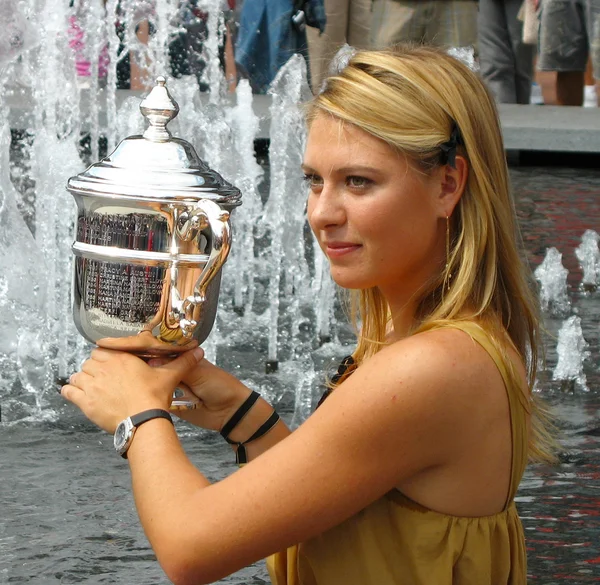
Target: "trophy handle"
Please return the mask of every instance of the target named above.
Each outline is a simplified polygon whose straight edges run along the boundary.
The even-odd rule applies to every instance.
[[[200,199],[194,207],[180,213],[175,222],[175,233],[182,241],[190,241],[195,238],[199,238],[203,230],[210,228],[212,234],[210,255],[194,287],[193,294],[182,300],[177,287],[177,262],[173,263],[171,270],[171,311],[170,316],[173,322],[177,324],[185,338],[191,338],[198,323],[202,307],[206,299],[206,290],[211,281],[221,268],[228,257],[231,241],[231,230],[228,211],[224,210],[216,203],[207,199]]]

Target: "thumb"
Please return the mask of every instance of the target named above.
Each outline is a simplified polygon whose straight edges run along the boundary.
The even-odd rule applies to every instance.
[[[190,371],[193,370],[204,357],[204,350],[199,347],[186,352],[176,358],[161,366],[160,369],[171,374],[175,378],[177,382],[181,381],[184,376]]]

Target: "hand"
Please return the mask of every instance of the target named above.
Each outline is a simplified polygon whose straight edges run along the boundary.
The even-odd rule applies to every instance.
[[[174,388],[203,357],[203,351],[199,349],[189,351],[159,368],[153,368],[137,357],[129,353],[105,349],[95,349],[88,360],[83,365],[81,371],[71,376],[69,383],[60,390],[62,395],[81,409],[90,420],[108,432],[113,433],[119,423],[124,419],[144,410],[155,408],[168,410],[171,402]]]
[[[219,431],[251,392],[244,384],[234,377],[205,359],[201,359],[187,369],[181,379],[200,400],[200,404],[193,410],[177,410],[172,413],[197,426],[211,430]],[[154,359],[149,361],[149,365],[155,367],[158,371],[173,363],[163,359]],[[191,351],[183,355],[191,355]],[[182,357],[176,359],[187,359]]]

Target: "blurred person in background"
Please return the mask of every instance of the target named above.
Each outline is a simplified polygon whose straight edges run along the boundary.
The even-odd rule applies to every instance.
[[[549,84],[542,85],[545,104],[581,106],[584,102],[585,73],[590,59],[597,89],[600,76],[600,0],[537,0],[533,0],[539,7],[540,24],[538,68],[540,72],[556,72],[556,90],[555,97]]]
[[[523,22],[518,18],[523,5],[523,0],[480,0],[478,20],[478,44],[480,71],[483,78],[499,103],[507,103],[530,104],[535,47],[523,41]]]
[[[303,55],[309,67],[307,27],[315,27],[322,33],[325,29],[326,19],[323,0],[246,0],[242,7],[238,34],[235,50],[235,58],[241,77],[247,77],[254,93],[265,93],[281,67],[295,54]],[[308,77],[310,81],[310,71]]]
[[[144,4],[139,4],[138,11],[132,14],[122,10],[121,4],[117,6],[117,33],[121,41],[118,53],[122,56],[117,65],[117,79],[119,89],[148,90],[154,85],[149,70],[151,54],[148,50],[148,44],[156,31],[156,17],[154,3],[148,2]],[[205,92],[209,90],[205,72],[207,58],[205,44],[209,34],[208,25],[208,13],[200,0],[181,0],[171,23],[175,30],[170,36],[168,46],[170,73],[173,77],[194,76],[197,81],[200,91]],[[226,77],[229,91],[235,91],[237,75],[233,53],[236,31],[236,0],[222,0],[221,5],[224,22],[224,32],[218,50],[219,61]],[[129,30],[132,26],[135,36],[135,41]],[[128,16],[133,24],[128,24]],[[125,44],[130,48],[125,51]]]
[[[204,46],[208,37],[208,14],[197,0],[187,0],[179,5],[178,20],[180,27],[179,34],[170,42],[169,49],[172,75],[177,78],[187,75],[196,75],[201,92],[209,89],[205,76],[206,56]],[[237,74],[233,49],[237,32],[236,8],[243,3],[239,0],[222,0],[221,5],[224,27],[222,41],[219,46],[219,60],[227,81],[228,91],[235,91],[237,83]]]
[[[315,92],[319,90],[327,73],[328,65],[339,49],[346,43],[354,48],[361,49],[368,48],[369,44],[372,0],[324,0],[327,24],[323,33],[311,27],[307,31],[312,87]]]
[[[85,20],[90,17],[90,6],[85,2],[72,0],[70,3],[71,13],[68,20],[69,24],[68,32],[69,46],[72,50],[74,54],[78,85],[81,87],[90,87],[92,83],[97,83],[92,78],[94,73],[101,84],[105,83],[108,72],[109,61],[108,51],[108,47],[105,43],[101,43],[99,55],[93,55],[93,49],[88,41],[86,44]],[[94,71],[92,59],[97,58],[97,69]],[[100,13],[104,13],[105,0],[100,3],[101,8]],[[92,13],[92,17],[97,15]]]
[[[474,0],[374,0],[371,28],[371,48],[380,49],[399,43],[408,42],[446,47],[472,47],[476,49],[477,37],[477,24],[478,2]]]

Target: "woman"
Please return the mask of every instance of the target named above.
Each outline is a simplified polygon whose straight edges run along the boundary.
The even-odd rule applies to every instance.
[[[210,583],[266,556],[271,577],[276,585],[525,584],[526,563],[523,533],[513,499],[528,458],[549,457],[549,439],[531,395],[537,352],[536,302],[515,245],[516,225],[498,119],[493,100],[473,71],[444,53],[425,48],[399,48],[393,51],[356,53],[340,74],[333,76],[308,108],[309,135],[303,164],[309,188],[308,218],[338,285],[351,290],[361,323],[356,351],[332,384],[333,390],[308,420],[291,434],[264,400],[255,398],[241,382],[202,359],[202,349],[194,350],[155,368],[130,355],[98,348],[62,392],[94,422],[111,433],[123,419],[147,409],[168,409],[173,388],[183,378],[203,403],[185,418],[227,436],[245,466],[213,486],[187,459],[168,420],[155,417],[138,428],[127,452],[140,520],[163,568],[174,583]]]

